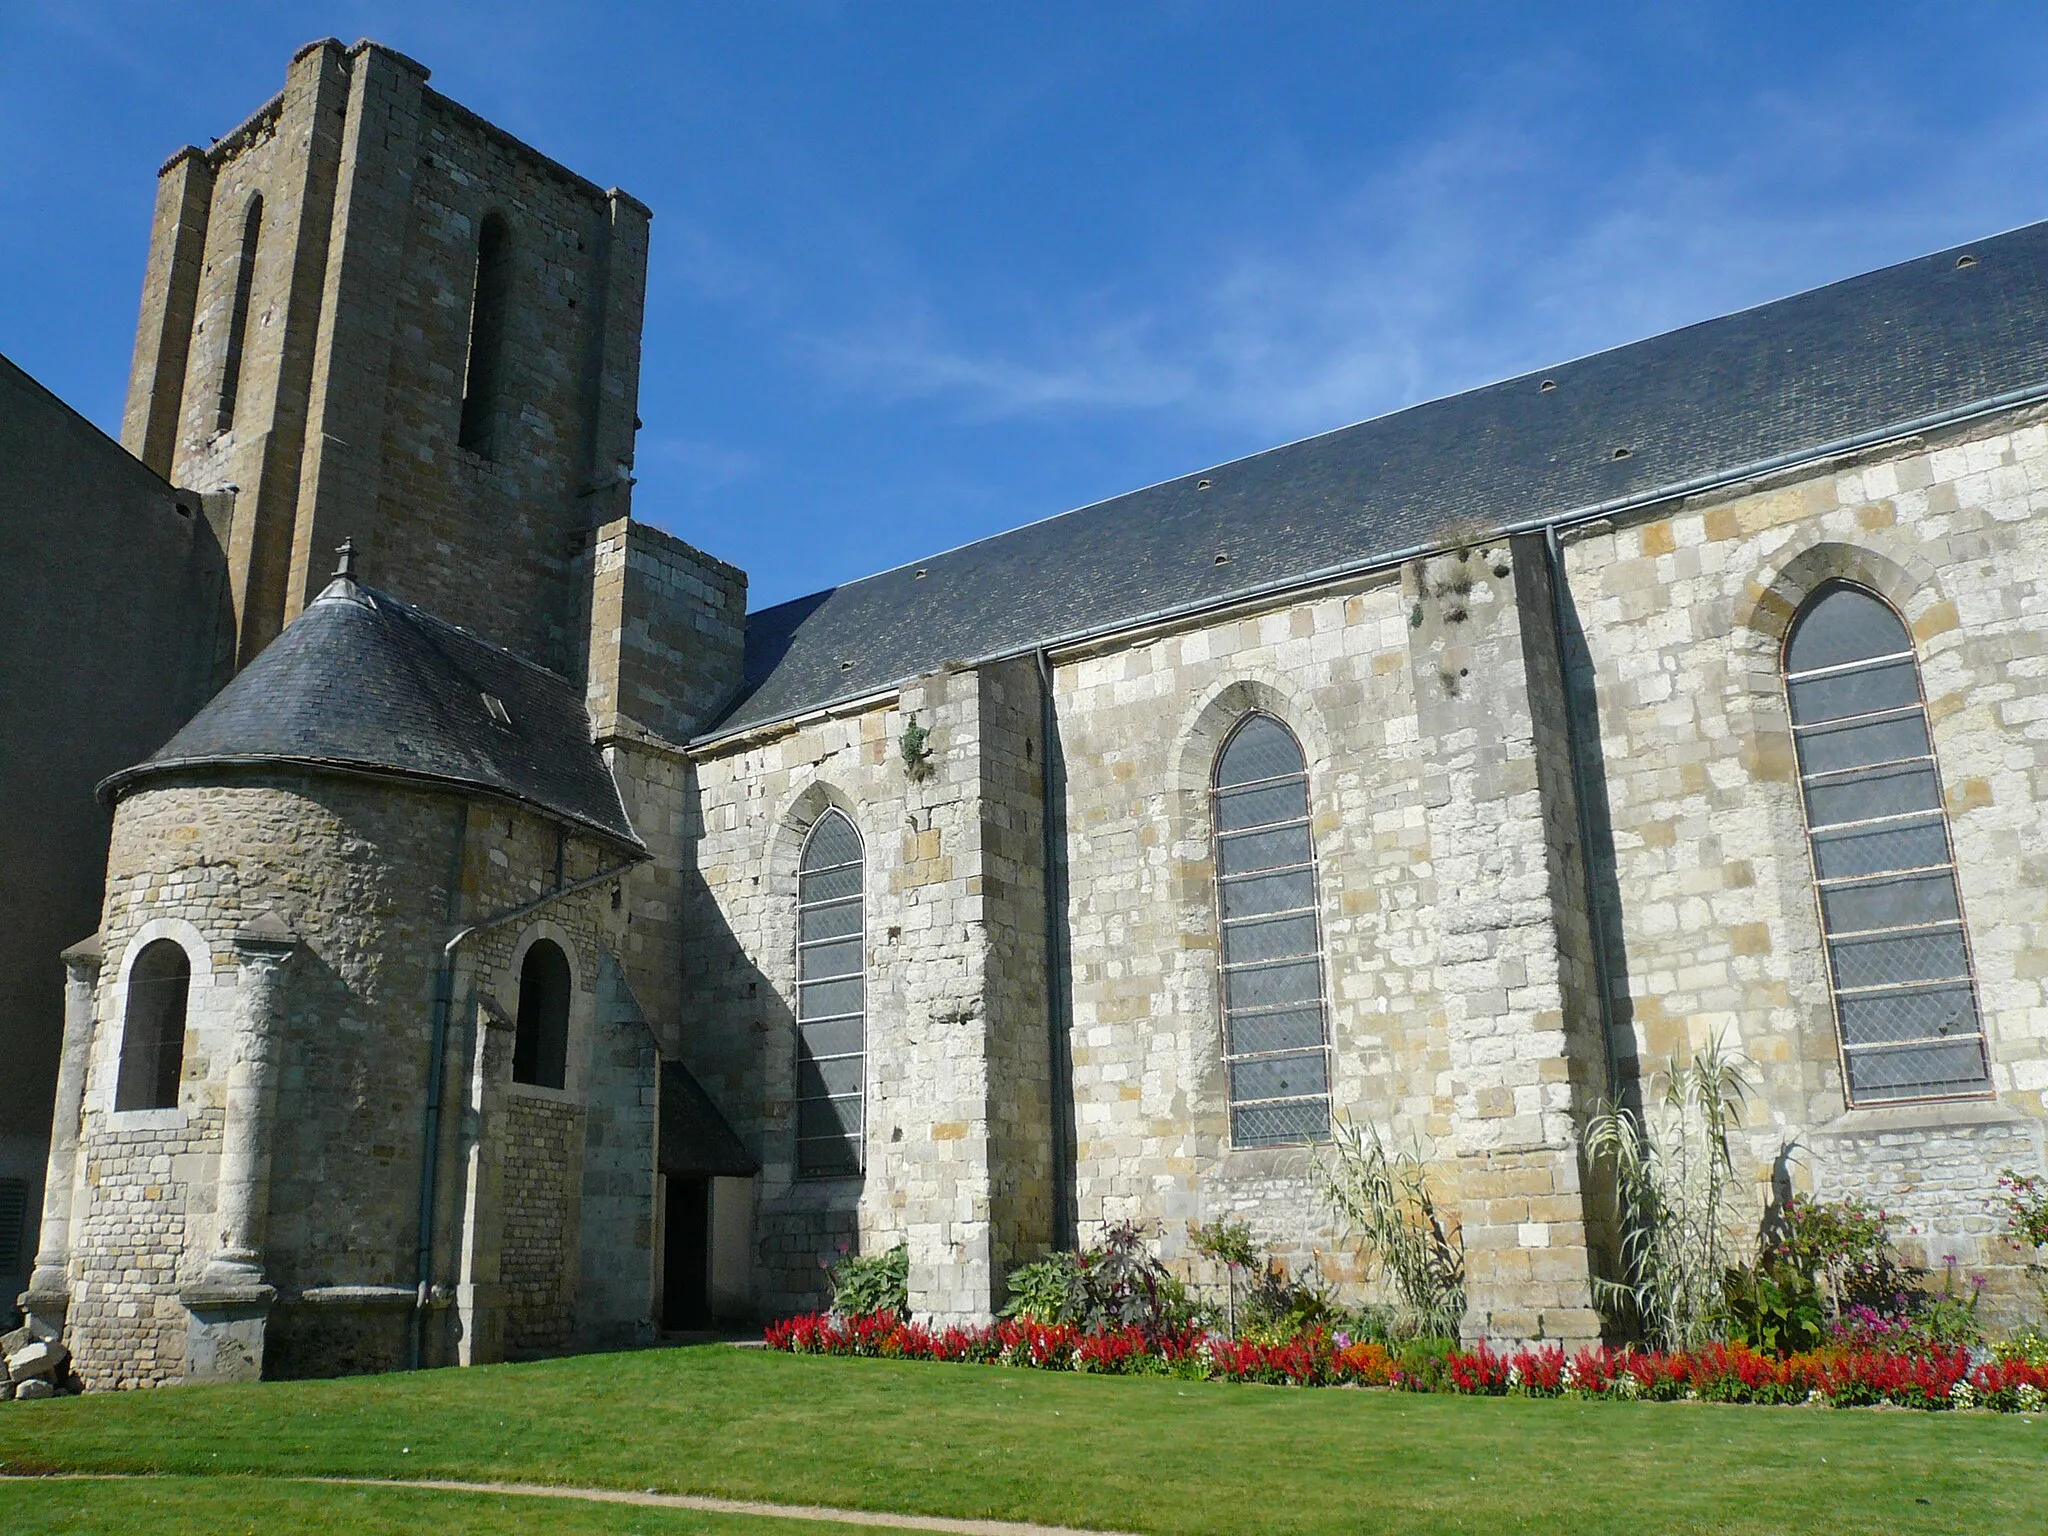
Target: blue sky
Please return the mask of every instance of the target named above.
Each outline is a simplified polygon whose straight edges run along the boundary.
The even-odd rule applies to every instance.
[[[0,1],[0,349],[105,427],[118,426],[157,164],[176,147],[222,134],[279,87],[290,50],[317,35],[374,36],[426,62],[438,87],[597,181],[625,186],[655,208],[635,512],[749,570],[756,605],[805,593],[1165,477],[2048,215],[2048,6],[1986,5],[1323,6],[1260,4],[352,4],[313,6]]]

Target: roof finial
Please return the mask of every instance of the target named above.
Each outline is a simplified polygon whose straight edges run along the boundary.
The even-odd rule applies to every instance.
[[[354,580],[355,551],[352,538],[346,537],[337,550],[338,562],[334,575],[338,578]]]

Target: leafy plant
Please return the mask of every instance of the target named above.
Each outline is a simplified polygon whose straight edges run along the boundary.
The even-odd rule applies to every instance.
[[[1713,1338],[1724,1311],[1723,1280],[1735,1256],[1735,1184],[1729,1140],[1750,1090],[1738,1062],[1717,1041],[1684,1062],[1675,1053],[1666,1069],[1652,1080],[1657,1099],[1653,1120],[1627,1109],[1604,1106],[1593,1116],[1586,1133],[1587,1152],[1596,1167],[1604,1167],[1611,1180],[1622,1237],[1620,1277],[1596,1279],[1596,1297],[1639,1330],[1648,1343],[1672,1350],[1692,1347]]]
[[[909,1317],[907,1285],[909,1261],[907,1244],[900,1244],[880,1254],[847,1256],[829,1273],[833,1294],[832,1311],[840,1316],[859,1316],[889,1311],[899,1318]]]
[[[1008,1277],[1009,1301],[1001,1315],[1006,1318],[1026,1319],[1046,1325],[1077,1323],[1080,1315],[1079,1254],[1060,1252],[1012,1271]]]
[[[1003,1315],[1049,1325],[1068,1324],[1093,1332],[1135,1327],[1151,1338],[1182,1331],[1201,1319],[1203,1311],[1188,1294],[1184,1285],[1149,1251],[1144,1226],[1125,1221],[1106,1228],[1099,1243],[1081,1252],[1057,1253],[1012,1272],[1008,1280],[1011,1299]]]
[[[1821,1293],[1810,1274],[1788,1263],[1759,1262],[1753,1265],[1729,1266],[1722,1274],[1723,1303],[1734,1332],[1754,1350],[1781,1357],[1816,1348],[1825,1338],[1827,1318]]]
[[[1263,1263],[1264,1258],[1247,1223],[1220,1218],[1209,1224],[1190,1222],[1187,1229],[1191,1245],[1197,1253],[1226,1266],[1226,1329],[1234,1337],[1238,1332],[1237,1298],[1240,1279],[1247,1272]]]
[[[1285,1343],[1320,1332],[1333,1333],[1350,1319],[1318,1275],[1292,1277],[1281,1262],[1270,1258],[1257,1274],[1248,1291],[1239,1333],[1244,1337],[1264,1343]]]
[[[916,714],[912,713],[907,720],[899,741],[900,754],[907,778],[913,782],[921,782],[930,776],[933,770],[931,749],[928,744],[931,730],[919,724]]]
[[[2004,1169],[1998,1179],[1999,1201],[2005,1210],[2004,1237],[2016,1248],[2035,1253],[2048,1244],[2048,1182],[2037,1176],[2019,1174],[2011,1169]],[[2029,1257],[2027,1267],[2044,1307],[2048,1309],[2048,1267]]]
[[[1146,1244],[1146,1228],[1128,1220],[1105,1228],[1100,1243],[1081,1254],[1077,1266],[1079,1323],[1090,1331],[1134,1326],[1152,1337],[1187,1327],[1195,1309],[1181,1282],[1152,1254]]]
[[[1461,1327],[1466,1309],[1464,1254],[1460,1237],[1439,1215],[1420,1157],[1410,1151],[1390,1155],[1376,1127],[1341,1121],[1335,1126],[1328,1159],[1313,1158],[1310,1165],[1319,1193],[1358,1243],[1371,1268],[1392,1286],[1406,1315],[1404,1321],[1417,1332],[1455,1336]]]
[[[1821,1292],[1830,1319],[1837,1317],[1849,1306],[1880,1306],[1903,1290],[1903,1277],[1890,1243],[1898,1218],[1857,1198],[1823,1202],[1796,1193],[1767,1216],[1762,1233],[1760,1263],[1791,1268],[1812,1279]]]

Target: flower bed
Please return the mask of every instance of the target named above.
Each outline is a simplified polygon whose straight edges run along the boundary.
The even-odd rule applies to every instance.
[[[1392,1354],[1385,1346],[1318,1331],[1285,1344],[1264,1344],[1194,1331],[1157,1336],[1135,1327],[1087,1334],[1074,1327],[1005,1319],[985,1327],[933,1329],[883,1312],[852,1317],[812,1314],[778,1322],[765,1331],[768,1347],[793,1353],[959,1362],[1124,1375],[1161,1375],[1297,1386],[1378,1386],[1469,1395],[1505,1395],[1857,1406],[1883,1403],[1925,1410],[1978,1407],[2030,1413],[2048,1408],[2048,1365],[1990,1359],[1961,1348],[1906,1353],[1834,1347],[1779,1359],[1739,1345],[1714,1345],[1687,1353],[1665,1354],[1605,1347],[1569,1353],[1556,1345],[1497,1352],[1483,1343],[1470,1350]]]

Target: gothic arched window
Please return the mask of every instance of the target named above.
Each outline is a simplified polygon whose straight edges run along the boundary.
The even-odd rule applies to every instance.
[[[158,939],[144,946],[130,969],[114,1108],[118,1111],[177,1107],[192,964],[183,947],[170,939]]]
[[[1221,950],[1221,995],[1232,1143],[1242,1148],[1321,1140],[1329,1129],[1329,1075],[1316,871],[1306,770],[1301,748],[1287,727],[1271,715],[1254,712],[1236,725],[1217,758],[1212,792]]]
[[[493,457],[504,380],[505,328],[512,286],[513,250],[505,218],[495,211],[486,215],[480,224],[463,379],[463,389],[458,444],[486,458]]]
[[[216,430],[225,431],[233,425],[238,402],[257,254],[263,213],[263,199],[259,193],[251,198],[246,211],[238,256],[217,411]]]
[[[521,967],[512,1070],[513,1082],[559,1090],[565,1087],[570,1013],[574,979],[565,953],[554,941],[545,938],[536,940],[527,948]]]
[[[1784,671],[1849,1101],[1859,1103],[1981,1094],[1989,1090],[1988,1066],[1943,797],[1913,645],[1905,625],[1890,606],[1863,588],[1835,581],[1817,591],[1798,612],[1785,646]]]
[[[797,972],[798,997],[797,1170],[801,1176],[858,1173],[863,1163],[865,1031],[864,962],[864,850],[857,830],[843,813],[832,808],[819,817],[806,838],[799,862]]]

